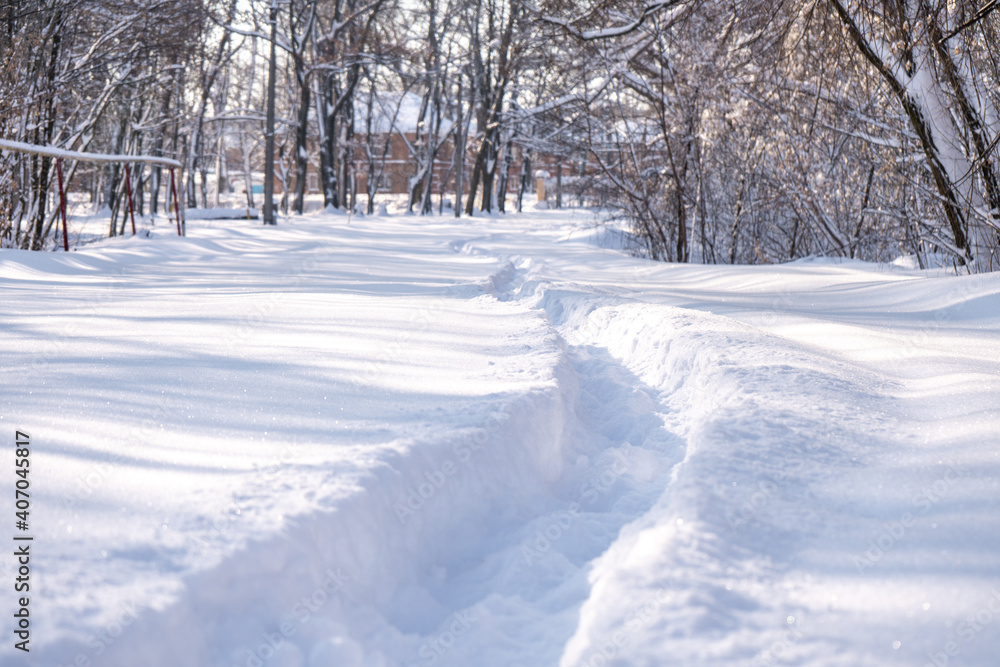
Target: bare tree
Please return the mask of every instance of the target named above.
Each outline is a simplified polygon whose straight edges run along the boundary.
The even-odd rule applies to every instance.
[[[1000,190],[996,170],[997,142],[1000,126],[997,103],[997,70],[993,52],[995,31],[988,18],[993,6],[979,7],[967,2],[866,2],[848,4],[842,0],[828,0],[848,39],[897,98],[919,142],[950,227],[954,252],[974,270],[991,270],[1000,266],[997,250],[1000,243]]]

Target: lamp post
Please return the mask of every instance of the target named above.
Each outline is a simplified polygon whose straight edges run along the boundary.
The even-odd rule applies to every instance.
[[[266,226],[276,224],[275,220],[273,200],[274,191],[275,117],[276,41],[277,7],[276,0],[272,0],[270,10],[271,37],[266,117],[264,199],[263,222]]]

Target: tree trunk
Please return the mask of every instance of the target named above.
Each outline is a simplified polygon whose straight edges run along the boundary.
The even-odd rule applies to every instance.
[[[945,139],[935,131],[944,129],[935,125],[934,120],[925,114],[924,105],[935,92],[931,89],[921,89],[922,79],[917,79],[918,73],[923,77],[934,77],[931,72],[916,70],[917,62],[922,67],[927,67],[919,53],[914,54],[914,44],[903,52],[903,61],[891,66],[882,59],[872,42],[863,34],[851,11],[842,0],[828,0],[855,46],[887,83],[899,101],[919,141],[944,209],[945,215],[952,233],[956,247],[962,254],[960,261],[971,264],[974,259],[966,232],[968,225],[957,190],[942,159],[940,143]],[[924,57],[930,59],[930,54],[925,52]]]

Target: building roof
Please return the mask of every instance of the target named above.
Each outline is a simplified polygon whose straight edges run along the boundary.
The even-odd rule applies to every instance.
[[[372,131],[376,134],[383,134],[392,130],[404,133],[416,133],[423,98],[412,92],[380,91],[375,94],[372,112]],[[368,94],[361,94],[355,97],[355,108],[354,129],[356,134],[365,134],[368,108]],[[442,131],[449,129],[453,121],[448,116],[442,119]]]

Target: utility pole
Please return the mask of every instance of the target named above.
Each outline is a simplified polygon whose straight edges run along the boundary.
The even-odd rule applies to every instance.
[[[265,169],[263,222],[266,226],[276,224],[274,212],[274,183],[275,123],[276,48],[277,0],[272,0],[270,10],[271,37],[267,99],[266,124]]]
[[[459,77],[455,126],[453,144],[454,148],[453,154],[455,177],[455,198],[454,213],[456,218],[460,217],[462,213],[463,184],[465,161],[465,140],[463,123],[464,113],[462,109],[463,97],[463,73],[459,71]]]

